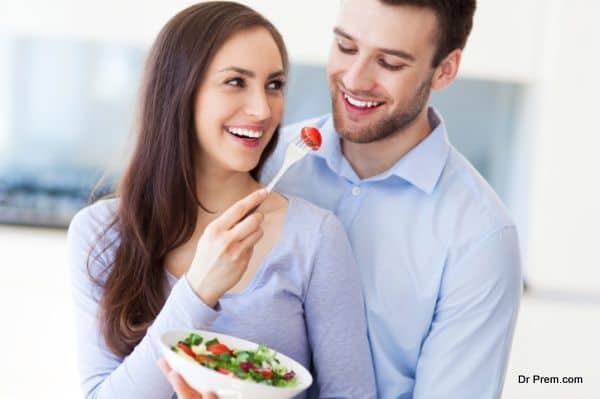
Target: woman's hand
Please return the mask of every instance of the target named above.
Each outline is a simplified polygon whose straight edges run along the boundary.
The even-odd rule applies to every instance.
[[[263,219],[263,215],[257,212],[245,217],[249,211],[260,205],[268,197],[268,191],[261,189],[238,201],[207,226],[198,242],[196,252],[191,265],[186,275],[188,282],[196,294],[210,307],[214,307],[222,295],[238,283],[246,270],[253,253],[254,245],[264,236],[261,226]]]
[[[172,386],[175,391],[177,395],[178,399],[217,399],[217,396],[211,393],[204,395],[204,396],[199,393],[189,386],[181,376],[173,370],[169,366],[165,359],[161,358],[158,363],[159,367]]]

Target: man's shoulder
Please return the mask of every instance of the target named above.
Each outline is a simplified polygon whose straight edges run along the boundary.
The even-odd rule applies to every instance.
[[[493,232],[508,227],[515,227],[514,222],[506,207],[496,192],[486,180],[466,158],[455,148],[451,147],[445,167],[439,180],[437,189],[440,201],[451,206],[448,211],[456,215],[458,225],[463,226],[461,234],[454,236],[459,241],[475,240]]]

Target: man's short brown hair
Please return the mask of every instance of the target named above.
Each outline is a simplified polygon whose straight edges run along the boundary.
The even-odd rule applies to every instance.
[[[405,5],[426,8],[434,11],[438,19],[438,27],[437,48],[432,61],[432,66],[437,67],[442,60],[451,52],[456,49],[463,49],[465,45],[472,28],[474,15],[476,7],[476,0],[379,0],[383,3],[389,5]]]

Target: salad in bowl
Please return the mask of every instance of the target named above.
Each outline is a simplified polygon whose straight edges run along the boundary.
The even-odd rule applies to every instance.
[[[182,376],[190,386],[200,392],[214,391],[221,399],[242,399],[246,398],[283,399],[291,398],[308,388],[312,383],[312,376],[304,367],[292,359],[261,345],[234,337],[207,331],[195,330],[179,330],[167,332],[161,336],[161,348],[169,365]]]

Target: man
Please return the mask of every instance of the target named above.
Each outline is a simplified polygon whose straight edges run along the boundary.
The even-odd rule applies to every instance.
[[[311,154],[290,169],[278,185],[278,191],[303,197],[334,212],[344,224],[361,270],[379,398],[424,399],[440,398],[475,399],[498,398],[501,392],[521,295],[521,273],[517,235],[514,225],[495,193],[467,161],[449,144],[444,123],[438,112],[428,106],[431,91],[444,89],[456,78],[465,44],[471,29],[476,0],[345,0],[334,32],[334,39],[328,64],[328,75],[332,99],[332,114],[290,126],[282,130],[282,144],[297,136],[302,126],[313,125],[320,129],[325,139],[321,151]],[[286,145],[281,144],[263,172],[262,181],[268,182],[281,164]]]

